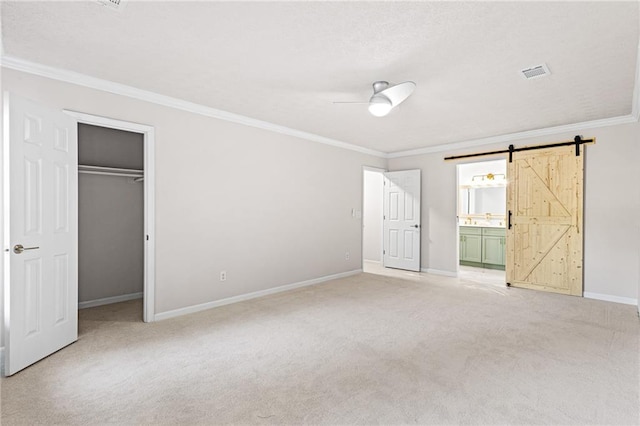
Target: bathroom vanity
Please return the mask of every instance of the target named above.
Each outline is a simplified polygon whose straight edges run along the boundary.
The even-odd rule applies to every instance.
[[[482,226],[459,226],[460,242],[460,254],[459,259],[461,265],[472,266],[490,269],[494,269],[505,270],[505,259],[506,251],[505,247],[506,231],[504,227]]]

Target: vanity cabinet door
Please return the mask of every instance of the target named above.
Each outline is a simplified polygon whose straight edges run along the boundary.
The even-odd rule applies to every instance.
[[[482,263],[497,265],[504,265],[505,252],[504,245],[504,237],[498,236],[484,236],[482,240],[483,245],[482,250]]]
[[[480,263],[482,260],[482,235],[464,234],[460,234],[460,260],[468,262],[475,262]]]

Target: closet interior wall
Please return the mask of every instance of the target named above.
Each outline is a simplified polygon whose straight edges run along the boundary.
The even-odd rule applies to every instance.
[[[80,173],[78,180],[79,230],[79,307],[86,307],[142,297],[144,276],[144,184],[131,177]],[[78,154],[79,166],[96,166],[123,169],[143,170],[144,143],[142,134],[83,124],[78,124]]]

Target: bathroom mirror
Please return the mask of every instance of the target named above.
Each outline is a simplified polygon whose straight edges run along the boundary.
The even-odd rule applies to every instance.
[[[461,188],[459,191],[459,203],[460,215],[482,215],[489,213],[494,216],[504,216],[506,213],[506,187],[487,187],[485,188]]]

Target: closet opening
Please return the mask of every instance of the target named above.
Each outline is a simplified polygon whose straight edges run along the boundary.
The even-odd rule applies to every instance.
[[[78,126],[78,309],[105,306],[98,315],[107,314],[118,319],[151,322],[155,321],[155,129],[151,126],[68,110],[63,112],[75,118]],[[124,303],[131,305],[125,309],[120,309]]]
[[[505,285],[506,236],[507,219],[506,214],[507,168],[506,159],[497,160],[457,165],[458,183],[458,204],[457,215],[459,251],[459,276],[488,284]]]
[[[78,123],[78,308],[82,309],[135,300],[125,306],[127,312],[139,312],[138,318],[142,321],[144,286],[144,134],[82,123]]]

